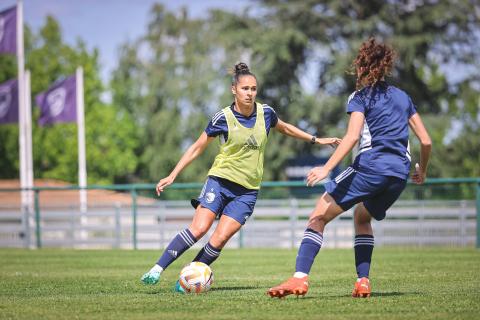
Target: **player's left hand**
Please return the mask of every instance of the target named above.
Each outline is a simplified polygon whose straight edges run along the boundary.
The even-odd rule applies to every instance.
[[[170,185],[174,182],[175,178],[171,176],[168,176],[168,177],[161,179],[156,186],[157,197],[158,196],[160,196],[161,192],[163,192],[165,188],[166,187]]]
[[[340,144],[342,140],[338,138],[334,137],[332,138],[316,138],[316,144],[327,145],[329,145],[334,148]]]
[[[324,167],[316,167],[312,169],[311,169],[307,176],[307,186],[313,187],[313,186],[329,176],[330,172],[330,170],[329,170]]]
[[[413,173],[411,178],[414,183],[420,185],[424,183],[426,179],[426,173],[422,171],[420,166],[417,162],[415,165],[415,170]]]

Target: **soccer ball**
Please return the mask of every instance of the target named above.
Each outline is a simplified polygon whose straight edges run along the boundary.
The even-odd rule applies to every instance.
[[[179,284],[182,289],[187,293],[200,293],[205,292],[209,290],[213,282],[213,272],[209,266],[201,262],[192,262],[187,265],[181,270],[179,278]]]

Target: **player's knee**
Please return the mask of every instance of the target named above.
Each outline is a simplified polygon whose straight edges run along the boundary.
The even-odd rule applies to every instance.
[[[209,225],[207,224],[196,224],[190,226],[189,229],[195,238],[198,240],[204,236],[208,231],[209,229]]]

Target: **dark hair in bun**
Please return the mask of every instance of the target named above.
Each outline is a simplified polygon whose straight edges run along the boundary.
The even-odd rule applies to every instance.
[[[235,65],[233,70],[232,85],[236,85],[238,82],[240,78],[240,77],[248,75],[252,76],[256,79],[255,75],[254,74],[250,72],[248,65],[242,62],[240,62]]]

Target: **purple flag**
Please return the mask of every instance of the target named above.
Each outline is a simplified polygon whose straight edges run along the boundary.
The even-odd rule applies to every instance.
[[[58,81],[47,90],[37,95],[35,99],[36,103],[40,108],[41,112],[39,120],[39,125],[46,125],[61,122],[76,122],[76,79],[74,75],[61,81]]]
[[[17,50],[16,44],[17,30],[17,10],[16,5],[15,7],[8,9],[4,11],[0,12],[0,53],[7,53],[16,54]]]
[[[0,124],[11,123],[18,123],[18,113],[19,109],[18,98],[18,83],[17,79],[12,79],[0,84]]]

